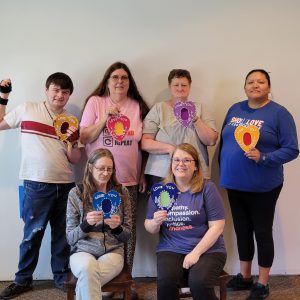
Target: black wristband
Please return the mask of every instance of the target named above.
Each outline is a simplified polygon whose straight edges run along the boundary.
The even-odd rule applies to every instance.
[[[80,225],[80,227],[82,230],[82,231],[86,233],[91,232],[94,227],[94,226],[89,224],[87,221],[88,220],[84,220]]]
[[[0,97],[0,104],[3,105],[7,105],[8,101],[8,99],[5,99]]]
[[[1,86],[0,84],[0,92],[3,93],[10,93],[12,89],[12,87],[11,83],[6,86]]]
[[[123,228],[120,226],[116,227],[116,228],[111,230],[111,233],[115,235],[118,235],[123,232]]]

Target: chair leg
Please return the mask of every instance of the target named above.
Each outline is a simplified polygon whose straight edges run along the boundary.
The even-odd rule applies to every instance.
[[[227,296],[227,291],[226,280],[222,279],[219,281],[221,281],[220,284],[220,300],[226,300]]]
[[[67,300],[74,300],[75,288],[74,286],[68,286],[67,295]]]
[[[122,299],[127,300],[131,300],[131,288],[129,287],[130,288],[126,288],[124,292],[124,298]]]

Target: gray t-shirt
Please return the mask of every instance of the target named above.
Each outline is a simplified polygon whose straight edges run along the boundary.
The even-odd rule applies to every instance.
[[[182,143],[189,143],[195,147],[198,151],[203,174],[205,178],[210,178],[208,153],[206,145],[201,142],[193,125],[190,127],[184,127],[176,118],[174,114],[173,109],[167,102],[160,102],[155,104],[149,112],[143,122],[143,134],[155,134],[155,140],[174,145],[178,145]],[[170,162],[170,158],[168,154],[149,154],[149,155],[145,170],[145,174],[153,175],[161,177],[165,177],[168,171]],[[215,130],[216,130],[216,126],[215,121],[211,114],[207,110],[204,105],[198,102],[194,102],[196,108],[197,116],[199,116],[206,125]]]

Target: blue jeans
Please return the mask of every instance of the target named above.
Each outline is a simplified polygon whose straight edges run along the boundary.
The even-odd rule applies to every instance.
[[[25,285],[32,282],[32,276],[38,262],[39,252],[41,244],[48,222],[50,222],[51,230],[51,267],[55,284],[60,285],[64,282],[69,271],[69,261],[70,249],[66,239],[66,208],[68,196],[70,189],[74,187],[74,183],[60,184],[38,182],[25,180],[24,183],[24,196],[22,216],[24,223],[24,232],[23,239],[20,245],[20,253],[18,271],[15,278],[15,282],[21,285]]]

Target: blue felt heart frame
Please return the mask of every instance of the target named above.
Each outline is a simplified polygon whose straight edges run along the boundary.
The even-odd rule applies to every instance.
[[[101,192],[96,192],[93,196],[93,206],[95,210],[104,212],[103,213],[103,217],[104,219],[111,218],[111,216],[117,212],[119,208],[121,203],[121,199],[120,195],[116,190],[112,190],[107,193]]]
[[[151,192],[151,197],[154,202],[158,208],[160,210],[164,210],[169,211],[177,200],[179,192],[177,186],[173,183],[168,183],[165,185],[163,185],[159,183],[152,185]],[[170,202],[165,205],[162,200],[161,202],[162,193],[166,193],[168,194]]]

